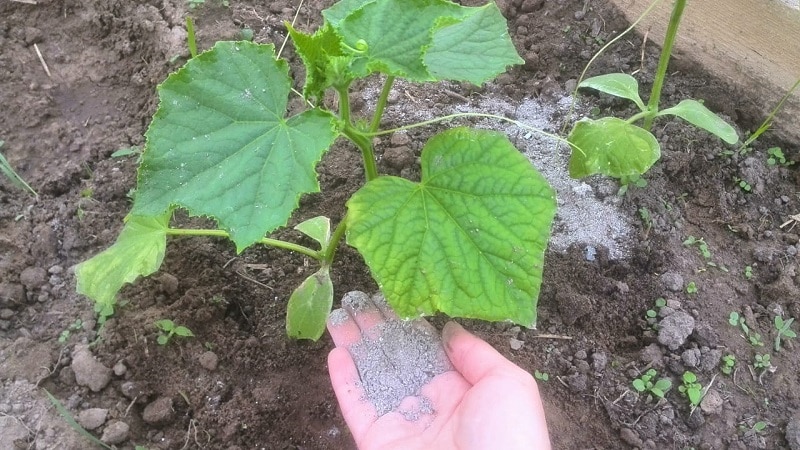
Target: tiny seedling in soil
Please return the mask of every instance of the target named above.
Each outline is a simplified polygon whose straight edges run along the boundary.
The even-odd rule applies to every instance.
[[[730,354],[723,356],[720,364],[720,368],[721,372],[727,375],[731,375],[735,366],[736,359],[734,354]]]
[[[667,391],[671,388],[672,384],[668,378],[664,378],[656,379],[657,375],[657,371],[651,368],[644,374],[632,381],[632,385],[637,392],[642,393],[651,393],[655,396],[663,399]]]
[[[767,422],[759,421],[750,426],[746,423],[739,424],[739,429],[742,433],[749,434],[759,434],[763,432],[768,426]]]
[[[755,332],[752,332],[746,323],[745,319],[736,311],[732,311],[729,316],[728,320],[729,324],[735,327],[739,327],[742,331],[745,338],[749,341],[752,346],[757,347],[763,346],[764,344],[760,334]]]
[[[774,347],[776,352],[779,352],[781,349],[781,343],[783,338],[790,339],[797,337],[796,333],[790,328],[795,318],[789,318],[788,320],[784,320],[781,316],[776,316],[774,319],[774,327],[777,332],[774,342]]]
[[[390,306],[403,318],[437,313],[534,326],[545,251],[556,206],[553,189],[503,133],[460,127],[434,135],[421,149],[421,181],[379,175],[373,145],[376,136],[462,117],[483,117],[531,128],[501,116],[478,113],[462,113],[388,130],[381,128],[383,114],[396,78],[421,83],[450,80],[480,85],[504,72],[508,66],[522,63],[509,36],[505,19],[494,2],[478,7],[465,7],[443,0],[370,0],[340,2],[323,11],[324,23],[311,35],[286,24],[290,37],[305,67],[304,110],[287,118],[286,113],[293,83],[287,63],[272,46],[245,41],[221,42],[192,58],[158,87],[159,106],[146,133],[132,209],[115,244],[76,268],[78,291],[94,300],[96,312],[103,318],[113,314],[117,293],[124,285],[160,269],[169,236],[201,236],[231,239],[239,253],[257,244],[290,250],[318,263],[318,268],[288,298],[286,327],[289,337],[316,340],[322,335],[334,296],[330,272],[338,248],[344,241],[359,251]],[[359,149],[366,182],[346,203],[347,212],[337,225],[326,217],[300,218],[295,228],[313,240],[313,247],[271,238],[269,234],[287,225],[303,195],[320,191],[316,165],[340,137]],[[351,110],[351,84],[371,76],[384,83],[369,117],[357,117]],[[610,155],[616,166],[604,171],[617,178],[641,175],[655,160],[626,149],[626,156]],[[189,229],[169,226],[177,209],[214,220],[218,229]],[[698,102],[669,109],[675,114],[698,110]],[[592,154],[579,143],[572,142],[573,153]],[[331,95],[338,97],[331,107],[322,100]]]
[[[771,362],[771,354],[756,354],[754,358],[753,367],[755,369],[764,371],[769,369],[772,367]]]
[[[683,241],[683,245],[687,247],[696,247],[703,258],[707,260],[711,259],[712,255],[709,248],[707,243],[705,242],[703,238],[697,238],[690,235]]]
[[[72,332],[78,331],[83,327],[83,323],[81,319],[76,319],[73,323],[68,326],[65,330],[63,330],[59,336],[58,341],[60,343],[65,343],[69,338]]]
[[[753,270],[752,266],[749,265],[745,267],[744,272],[744,276],[746,280],[751,280],[753,277]]]
[[[647,310],[645,314],[645,319],[648,325],[654,329],[656,328],[658,314],[661,309],[666,306],[666,299],[662,298],[655,299],[654,308]]]
[[[752,187],[746,180],[736,177],[735,176],[734,181],[742,191],[748,193],[752,191]]]
[[[698,288],[695,282],[694,281],[690,281],[686,286],[686,290],[687,294],[695,294],[698,292]]]
[[[176,325],[171,319],[163,319],[155,322],[155,325],[160,331],[159,335],[157,339],[158,344],[163,346],[167,345],[173,336],[184,337],[194,337],[194,335],[190,329],[184,326]]]
[[[633,76],[622,73],[614,73],[591,77],[580,82],[575,89],[588,88],[632,101],[640,111],[626,120],[614,117],[605,117],[598,119],[585,118],[577,122],[568,136],[568,140],[573,148],[569,164],[570,175],[578,178],[600,173],[623,180],[627,177],[637,177],[646,172],[660,157],[660,145],[651,131],[654,118],[666,116],[676,116],[715,135],[730,145],[738,142],[738,136],[734,128],[708,109],[699,101],[686,99],[671,107],[664,109],[658,107],[672,49],[686,0],[677,0],[674,5],[647,106],[640,97],[638,82]],[[641,127],[633,124],[640,120],[644,120]],[[620,161],[624,161],[625,166],[621,167]]]
[[[681,393],[687,396],[691,406],[694,407],[698,406],[703,397],[703,387],[697,380],[696,374],[690,371],[685,371],[682,377],[682,384],[678,388]]]
[[[646,207],[638,208],[639,215],[642,220],[644,227],[644,235],[647,236],[652,227],[652,217],[650,211]]]
[[[544,382],[548,381],[550,376],[549,373],[545,372],[541,372],[537,370],[536,369],[534,373],[534,379],[539,380]]]
[[[742,144],[739,149],[741,154],[745,154],[750,151],[751,151],[749,146],[765,132],[771,128],[773,120],[784,104],[792,94],[800,85],[800,79],[798,79],[788,91],[784,95],[761,124]]]
[[[794,164],[794,161],[788,161],[785,156],[782,150],[778,147],[772,147],[768,149],[768,155],[767,164],[773,166],[777,165],[784,166],[790,166]]]

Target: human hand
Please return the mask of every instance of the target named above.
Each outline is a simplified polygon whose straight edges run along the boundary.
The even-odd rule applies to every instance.
[[[401,321],[382,303],[373,301],[362,292],[359,297],[345,298],[342,310],[333,311],[327,327],[337,347],[329,353],[328,362],[332,384],[344,416],[359,449],[549,449],[550,445],[543,409],[535,380],[531,375],[509,361],[488,344],[470,333],[453,321],[446,324],[442,333],[443,353],[435,329],[423,319],[407,322]],[[419,388],[397,397],[396,402],[387,405],[387,393],[408,388],[415,380],[424,381]],[[430,356],[420,355],[415,363],[415,352],[423,346],[428,346]],[[437,350],[452,363],[440,362]],[[419,359],[424,360],[420,372]]]

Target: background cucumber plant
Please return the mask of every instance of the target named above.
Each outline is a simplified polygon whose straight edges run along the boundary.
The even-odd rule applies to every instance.
[[[422,149],[420,182],[378,174],[371,138],[381,133],[381,118],[396,77],[414,82],[465,81],[479,85],[505,71],[508,66],[523,63],[509,37],[506,23],[495,3],[469,8],[444,0],[343,0],[323,12],[324,23],[311,35],[285,25],[306,70],[303,94],[309,107],[298,115],[285,115],[292,86],[287,63],[276,56],[274,46],[246,42],[222,42],[195,57],[158,87],[159,106],[147,131],[133,206],[116,243],[76,268],[78,291],[94,300],[100,317],[112,315],[121,286],[157,271],[163,260],[168,236],[187,235],[229,238],[240,253],[252,245],[268,245],[296,252],[317,261],[320,268],[292,292],[287,305],[287,333],[294,338],[319,339],[334,298],[329,273],[342,238],[360,252],[389,304],[404,318],[443,312],[449,315],[534,326],[545,251],[556,204],[552,188],[502,133],[459,127],[434,135]],[[303,194],[320,191],[315,166],[336,139],[344,137],[361,151],[366,184],[347,201],[347,214],[337,225],[323,217],[310,218],[294,227],[318,243],[313,248],[268,237],[269,233],[286,224]],[[383,76],[384,84],[370,117],[351,116],[349,86],[356,80],[371,76]],[[185,229],[169,225],[175,209],[213,219],[219,229]],[[335,110],[328,109],[321,101],[330,90],[339,97]]]

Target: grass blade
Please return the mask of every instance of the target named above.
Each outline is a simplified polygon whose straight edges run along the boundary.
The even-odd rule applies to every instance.
[[[15,172],[8,162],[4,156],[0,152],[0,171],[4,174],[10,179],[12,183],[22,189],[27,190],[33,194],[33,195],[38,197],[38,194]],[[0,140],[0,149],[4,145],[4,141]]]
[[[61,416],[64,418],[68,425],[84,437],[98,446],[109,450],[113,450],[113,448],[98,439],[86,430],[79,424],[76,421],[67,409],[63,405],[63,404],[45,389],[43,389],[44,392]]]

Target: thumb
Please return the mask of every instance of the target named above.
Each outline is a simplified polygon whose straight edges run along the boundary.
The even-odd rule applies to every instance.
[[[519,376],[521,372],[527,375],[523,370],[508,360],[487,343],[463,328],[460,324],[450,320],[444,327],[442,334],[443,345],[451,362],[455,368],[469,383],[473,384],[490,375],[506,375]]]

